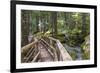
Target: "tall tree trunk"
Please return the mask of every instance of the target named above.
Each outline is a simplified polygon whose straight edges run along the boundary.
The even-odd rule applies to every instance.
[[[86,14],[84,12],[82,15],[82,32],[83,38],[85,36],[86,32]]]
[[[28,45],[28,40],[29,28],[29,12],[24,10],[22,10],[21,15],[21,47],[26,45],[27,43]]]
[[[67,21],[66,12],[64,12],[64,22],[67,27]]]
[[[33,38],[33,34],[31,33],[33,33],[32,28],[32,11],[29,11],[29,33],[28,38],[28,42],[31,43]]]
[[[68,29],[72,27],[71,24],[72,21],[71,14],[70,12],[64,12],[65,23]]]
[[[36,15],[36,32],[40,31],[39,30],[39,17],[40,16]]]
[[[52,30],[52,36],[56,35],[57,33],[57,12],[52,12],[51,17],[51,22],[52,28],[51,26]]]

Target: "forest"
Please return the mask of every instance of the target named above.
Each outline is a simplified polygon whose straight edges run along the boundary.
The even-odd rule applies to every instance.
[[[54,46],[54,48],[60,48],[61,51],[61,48],[59,47],[63,46],[71,57],[73,61],[74,60],[85,60],[90,59],[90,15],[89,13],[79,12],[68,12],[52,11],[46,11],[30,10],[21,10],[21,48],[25,47],[26,45],[30,44],[34,41],[37,40],[41,42],[40,38],[41,40],[42,38],[44,42],[49,42],[50,43],[50,40],[46,39],[50,37],[56,39],[56,42],[54,42],[52,41],[50,45],[51,47]],[[25,54],[29,51],[24,51],[21,55],[22,55],[22,62],[26,62],[28,62],[28,60],[30,60],[29,62],[31,62],[32,61],[32,57],[30,57],[30,51],[29,53],[26,61],[25,61],[25,57],[27,54]],[[34,52],[33,53],[33,54],[36,53],[34,57],[35,58],[34,61],[37,62],[36,59],[39,53],[41,53],[41,49],[38,53]],[[37,45],[38,43],[37,47],[35,44],[35,48],[39,48],[39,46],[41,46],[38,41]],[[40,56],[39,54],[38,61],[39,62],[44,60],[41,59],[40,61]],[[52,50],[51,51],[51,55],[56,55]],[[50,48],[44,44],[47,44],[45,43],[43,44],[43,41],[42,44],[47,47],[45,48]],[[57,42],[58,41],[60,42],[60,46]],[[58,52],[57,50],[57,55],[59,55]],[[67,55],[64,54],[65,58]],[[58,46],[58,47],[56,46],[57,44]],[[60,59],[61,58],[57,59],[60,60]],[[45,55],[45,52],[44,53]],[[48,60],[49,62],[49,59]]]

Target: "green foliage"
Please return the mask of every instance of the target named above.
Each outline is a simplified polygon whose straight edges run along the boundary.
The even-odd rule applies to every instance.
[[[83,59],[90,59],[90,36],[89,35],[85,37],[85,41],[82,43],[81,47],[83,51],[82,55],[83,57]]]
[[[48,30],[48,31],[44,33],[45,32],[39,32],[35,34],[34,33],[34,37],[38,38],[45,37],[50,37],[51,35],[51,31]]]
[[[75,51],[71,52],[70,54],[73,60],[76,60],[77,55]]]
[[[63,34],[57,34],[56,37],[56,39],[59,39],[61,43],[65,43],[65,41],[66,41],[64,37],[66,36]]]
[[[84,52],[82,55],[83,59],[85,60],[90,59],[90,53],[88,52]]]
[[[81,44],[83,40],[81,33],[81,30],[77,28],[73,28],[75,29],[69,31],[68,34],[68,39],[67,43],[71,46],[76,46]]]
[[[85,50],[84,49],[89,48],[89,44],[86,44],[87,42],[85,38],[87,36],[90,34],[90,15],[89,13],[75,12],[61,12],[47,11],[43,11],[33,10],[35,11],[29,10],[22,10],[22,17],[21,21],[23,22],[21,26],[23,27],[21,27],[22,33],[22,43],[23,43],[27,44],[28,42],[27,38],[29,34],[29,32],[32,32],[33,36],[37,38],[40,38],[45,36],[47,37],[51,36],[56,38],[56,39],[60,40],[61,43],[65,43],[69,45],[70,46],[81,46],[83,49],[82,49],[84,53],[83,54],[83,58],[85,59],[89,58],[89,52],[88,52]],[[76,57],[76,56],[75,52],[72,52],[71,54],[74,60]],[[41,21],[41,25],[39,25],[40,23]],[[26,41],[27,43],[24,42]],[[30,29],[31,27],[31,31]],[[67,34],[67,38],[66,36]]]

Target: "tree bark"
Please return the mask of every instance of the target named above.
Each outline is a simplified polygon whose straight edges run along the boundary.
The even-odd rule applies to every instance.
[[[57,33],[57,12],[52,12],[51,17],[51,22],[52,28],[51,26],[52,30],[52,36],[56,35]]]
[[[85,36],[86,32],[86,14],[83,13],[82,16],[82,32],[83,38]]]
[[[22,10],[21,15],[21,47],[27,44],[28,44],[28,40],[29,28],[29,12],[28,11]]]

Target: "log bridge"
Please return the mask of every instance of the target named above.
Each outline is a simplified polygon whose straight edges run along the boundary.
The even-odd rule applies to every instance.
[[[21,48],[21,62],[23,63],[38,62],[47,62],[51,61],[49,62],[54,61],[67,61],[72,60],[72,58],[67,51],[63,46],[59,40],[52,37],[42,37],[44,38],[37,39],[31,43],[29,43],[29,44],[24,46],[24,47]]]

